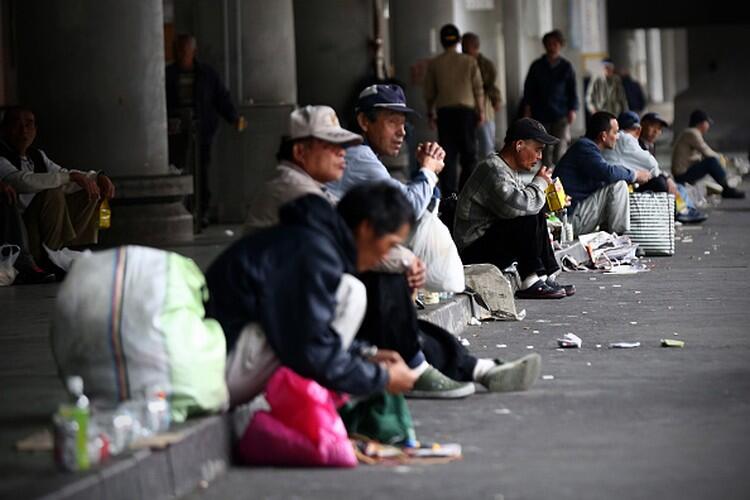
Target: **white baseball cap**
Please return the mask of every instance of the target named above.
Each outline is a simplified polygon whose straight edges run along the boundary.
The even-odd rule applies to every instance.
[[[364,141],[362,137],[341,127],[337,116],[334,110],[328,106],[313,106],[309,105],[297,109],[292,112],[290,116],[290,138],[293,140],[307,138],[311,137],[335,144],[347,146],[360,144]]]

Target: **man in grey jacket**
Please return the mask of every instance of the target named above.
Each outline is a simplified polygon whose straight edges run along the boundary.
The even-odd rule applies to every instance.
[[[576,293],[573,285],[563,286],[557,283],[556,277],[560,269],[555,260],[548,235],[544,208],[546,200],[545,190],[552,182],[549,169],[543,165],[529,184],[524,184],[518,174],[531,171],[541,158],[545,145],[555,145],[558,139],[548,134],[540,123],[530,118],[521,118],[512,124],[507,132],[504,145],[500,152],[489,157],[479,164],[459,196],[455,219],[454,235],[464,263],[490,263],[502,269],[517,261],[522,283],[521,289],[515,294],[520,298],[539,299],[558,299]]]

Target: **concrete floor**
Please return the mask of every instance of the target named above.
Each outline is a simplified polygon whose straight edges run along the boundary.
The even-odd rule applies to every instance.
[[[652,272],[631,276],[577,274],[563,276],[579,288],[576,296],[558,301],[522,301],[529,314],[523,322],[487,324],[467,330],[471,350],[484,356],[513,358],[528,352],[527,345],[543,355],[543,373],[556,378],[540,381],[528,393],[480,394],[459,402],[409,401],[422,440],[462,443],[465,459],[448,465],[409,467],[361,467],[351,471],[233,468],[206,489],[188,496],[193,499],[266,498],[393,498],[404,497],[520,499],[684,498],[750,498],[750,479],[746,471],[750,458],[750,366],[748,249],[750,241],[750,201],[724,201],[703,226],[685,227],[679,233],[693,235],[693,243],[678,242],[676,257],[651,259]],[[0,287],[0,498],[27,498],[41,483],[61,485],[69,479],[55,471],[48,457],[11,450],[14,441],[46,424],[57,403],[64,397],[48,348],[48,322],[57,286]],[[194,258],[203,268],[229,240],[220,227],[191,245],[174,249]],[[554,338],[573,331],[585,340],[581,350],[558,352]],[[607,344],[619,340],[640,340],[643,345],[635,350],[610,350]],[[685,349],[659,348],[662,336],[686,340]]]
[[[576,274],[563,276],[579,288],[576,296],[558,301],[523,301],[529,316],[522,322],[487,324],[467,330],[471,350],[483,356],[512,358],[527,353],[530,345],[544,357],[543,375],[554,375],[554,380],[540,380],[527,394],[479,394],[461,401],[409,401],[421,439],[462,443],[465,459],[446,465],[399,467],[362,466],[352,471],[235,467],[207,488],[188,497],[192,499],[265,498],[362,498],[617,499],[750,499],[750,363],[748,250],[750,241],[750,201],[725,201],[702,226],[685,227],[678,233],[693,236],[693,243],[678,242],[676,257],[650,259],[651,272],[634,276]],[[556,351],[555,337],[573,331],[585,341],[581,350]],[[611,341],[641,341],[642,347],[631,350],[607,349]],[[685,349],[659,348],[660,337],[685,340]]]

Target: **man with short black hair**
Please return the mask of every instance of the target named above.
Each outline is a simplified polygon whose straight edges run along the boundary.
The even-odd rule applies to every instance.
[[[579,104],[576,86],[576,77],[572,64],[560,55],[565,42],[562,32],[556,29],[545,34],[541,39],[546,53],[531,64],[524,84],[523,115],[539,121],[550,134],[558,138],[559,142],[552,146],[544,147],[543,165],[553,165],[560,159],[567,149],[571,141],[570,126],[574,122]]]
[[[553,145],[559,140],[548,134],[540,123],[530,118],[522,118],[513,123],[507,132],[504,145],[500,152],[480,162],[459,197],[456,213],[454,234],[464,263],[492,263],[501,270],[518,261],[518,269],[522,282],[521,289],[516,292],[516,297],[532,299],[558,299],[576,293],[572,285],[564,286],[557,284],[556,277],[560,270],[550,244],[544,207],[546,200],[545,190],[552,182],[549,169],[543,165],[530,183],[524,184],[519,174],[530,172],[541,159],[545,145]]]
[[[714,122],[705,111],[695,109],[691,114],[689,120],[689,127],[682,132],[675,141],[672,158],[672,172],[677,182],[692,184],[709,174],[722,188],[722,198],[745,198],[745,193],[728,185],[726,173],[720,161],[721,155],[708,146],[704,137]]]
[[[629,216],[628,183],[644,184],[651,179],[651,174],[644,170],[631,171],[621,165],[608,163],[601,152],[607,149],[614,149],[617,140],[619,127],[615,116],[607,112],[597,112],[592,115],[585,136],[574,143],[558,163],[554,172],[561,181],[566,191],[572,200],[569,210],[572,214],[572,224],[575,236],[595,231],[598,226],[605,230],[622,234],[629,230]]]
[[[440,189],[445,199],[454,193],[458,193],[470,175],[476,161],[476,128],[485,120],[483,108],[484,100],[483,84],[480,71],[476,59],[457,51],[460,35],[458,28],[451,24],[443,26],[440,31],[440,39],[444,52],[429,61],[424,82],[424,93],[429,119],[437,123],[439,142],[445,150],[445,167],[440,175]],[[461,169],[460,179],[458,178],[457,165],[457,158],[460,157]]]
[[[655,156],[655,142],[661,134],[664,128],[669,128],[668,122],[661,117],[658,113],[654,112],[644,113],[640,120],[641,124],[641,131],[638,142],[642,149],[646,150],[650,153]]]

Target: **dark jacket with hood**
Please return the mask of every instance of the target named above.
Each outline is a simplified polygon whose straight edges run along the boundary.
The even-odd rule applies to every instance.
[[[335,294],[343,273],[355,274],[356,248],[350,230],[328,201],[318,195],[307,195],[283,206],[280,211],[280,225],[255,233],[236,242],[216,259],[206,274],[210,297],[206,307],[207,315],[218,320],[225,333],[229,351],[234,347],[241,331],[248,323],[260,323],[270,345],[282,364],[330,389],[357,395],[366,395],[382,391],[387,383],[387,372],[378,365],[365,360],[358,355],[360,345],[356,340],[348,350],[344,350],[340,337],[330,326],[336,306]]]

